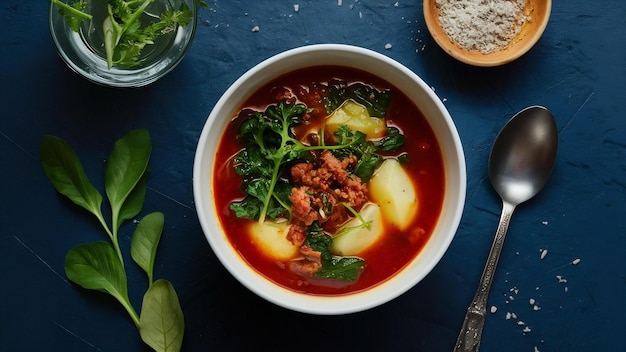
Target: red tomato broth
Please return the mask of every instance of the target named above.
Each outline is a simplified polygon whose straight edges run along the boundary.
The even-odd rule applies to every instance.
[[[293,92],[335,79],[345,80],[351,84],[358,82],[373,86],[380,90],[391,89],[393,101],[387,111],[387,125],[399,128],[406,137],[406,142],[399,150],[393,151],[390,155],[408,154],[409,161],[404,166],[414,182],[418,197],[418,209],[415,217],[406,231],[402,232],[387,225],[382,239],[358,255],[365,260],[366,267],[356,282],[340,288],[308,284],[305,278],[294,273],[262,253],[243,229],[250,220],[237,218],[229,208],[230,202],[242,199],[245,195],[240,189],[241,177],[234,172],[231,160],[241,148],[237,141],[238,125],[236,117],[229,123],[220,142],[215,158],[213,185],[215,191],[215,202],[221,224],[230,243],[246,263],[263,276],[279,285],[298,292],[321,295],[340,295],[358,292],[380,284],[392,277],[415,258],[430,238],[441,212],[445,188],[445,178],[442,154],[434,133],[421,112],[402,92],[387,82],[366,72],[350,68],[331,66],[319,66],[291,72],[274,80],[258,90],[243,103],[240,110],[246,108],[262,111],[269,105],[276,103],[276,88],[288,87]],[[300,100],[325,117],[326,113],[321,100],[312,99],[296,94]]]

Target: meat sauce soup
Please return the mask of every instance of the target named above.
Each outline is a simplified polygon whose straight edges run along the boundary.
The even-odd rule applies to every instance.
[[[397,128],[406,138],[405,143],[397,149],[389,152],[380,152],[384,158],[394,158],[400,155],[408,156],[402,167],[413,182],[417,199],[417,211],[403,231],[385,219],[382,223],[383,229],[382,235],[371,245],[354,256],[364,261],[364,267],[355,281],[313,279],[289,269],[291,261],[266,255],[253,237],[245,230],[250,224],[258,221],[237,217],[230,206],[231,202],[241,201],[246,195],[241,186],[244,179],[235,170],[235,155],[243,149],[239,136],[242,120],[251,113],[238,113],[228,125],[220,142],[216,156],[214,168],[213,186],[215,190],[215,202],[222,228],[231,244],[245,262],[260,274],[279,285],[298,292],[321,295],[338,295],[358,292],[379,284],[390,278],[410,262],[422,249],[430,237],[441,212],[444,193],[444,168],[440,148],[431,128],[419,109],[399,90],[384,80],[362,71],[334,66],[321,66],[295,71],[280,77],[253,93],[241,107],[241,111],[264,111],[267,106],[276,104],[287,96],[292,100],[306,105],[309,117],[307,122],[294,128],[298,139],[307,139],[307,131],[318,131],[328,116],[322,96],[328,93],[327,84],[333,80],[341,80],[348,84],[361,83],[375,88],[380,91],[389,90],[392,98],[386,113],[386,124]]]

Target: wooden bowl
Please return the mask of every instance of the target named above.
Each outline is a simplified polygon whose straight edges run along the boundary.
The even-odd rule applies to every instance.
[[[532,48],[534,44],[538,41],[546,27],[550,16],[552,0],[526,0],[526,4],[523,10],[525,16],[529,16],[529,20],[525,21],[520,30],[512,40],[500,50],[491,52],[485,54],[475,49],[469,50],[457,44],[445,33],[440,24],[439,19],[439,8],[436,3],[436,0],[423,0],[423,10],[426,24],[429,31],[436,42],[447,54],[462,62],[472,65],[485,67],[502,65],[510,62],[520,57]]]

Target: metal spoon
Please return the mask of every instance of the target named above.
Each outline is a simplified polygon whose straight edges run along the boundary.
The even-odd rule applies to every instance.
[[[556,124],[552,115],[546,108],[539,106],[531,106],[514,115],[497,136],[491,151],[489,162],[489,177],[493,186],[502,199],[503,208],[496,234],[475,296],[467,311],[462,328],[457,340],[454,351],[461,352],[478,351],[485,319],[487,299],[511,217],[516,206],[532,198],[542,189],[550,176],[556,156],[558,140]]]

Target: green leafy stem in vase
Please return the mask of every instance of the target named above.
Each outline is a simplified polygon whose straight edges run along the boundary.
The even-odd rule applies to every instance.
[[[140,315],[129,301],[127,278],[124,261],[118,238],[119,229],[125,221],[135,218],[141,211],[145,199],[148,162],[150,157],[152,146],[148,132],[142,128],[129,132],[116,142],[110,155],[106,162],[104,178],[105,190],[110,207],[111,226],[108,225],[102,210],[103,197],[89,180],[75,151],[61,138],[49,135],[43,136],[40,148],[40,156],[44,171],[57,191],[95,216],[109,237],[110,242],[102,241],[78,245],[67,252],[64,266],[67,277],[73,282],[84,288],[104,292],[114,297],[125,309],[138,329],[142,340],[157,352],[174,352],[180,350],[184,333],[184,316],[174,287],[169,281],[162,279],[154,280],[154,263],[164,224],[164,215],[159,212],[150,213],[139,221],[131,238],[130,255],[134,262],[147,273],[148,289],[144,295]]]
[[[156,1],[166,1],[164,0],[93,0],[91,1],[106,3],[107,15],[102,24],[102,30],[107,64],[109,69],[114,66],[135,67],[142,64],[141,54],[146,45],[154,44],[155,39],[163,34],[172,32],[178,26],[184,27],[190,23],[194,14],[187,4],[183,2],[178,10],[167,10],[160,14],[158,19],[144,26],[140,19],[150,4]],[[58,9],[59,13],[65,18],[68,25],[72,31],[79,32],[83,21],[91,21],[94,17],[88,12],[88,5],[87,0],[75,0],[70,3],[66,3],[61,0],[50,0]]]

